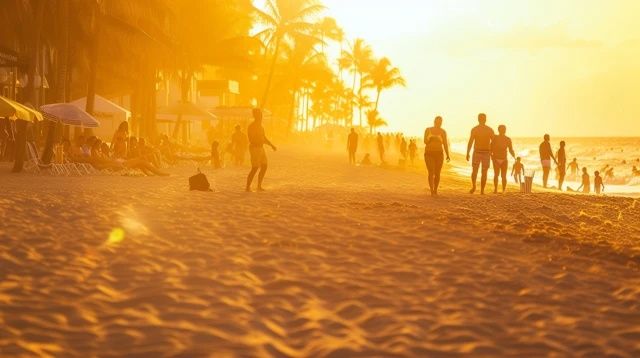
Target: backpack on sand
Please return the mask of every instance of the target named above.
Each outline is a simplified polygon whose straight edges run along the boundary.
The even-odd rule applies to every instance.
[[[191,191],[195,190],[202,191],[213,191],[207,178],[200,170],[198,167],[198,174],[194,175],[189,178],[189,186]]]

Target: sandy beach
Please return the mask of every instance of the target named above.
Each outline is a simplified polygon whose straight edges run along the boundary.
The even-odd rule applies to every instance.
[[[468,182],[446,167],[439,199],[426,196],[426,174],[419,170],[348,166],[346,156],[299,154],[285,147],[271,156],[265,193],[246,193],[242,190],[247,168],[204,169],[218,192],[188,192],[187,177],[196,171],[190,164],[168,169],[169,178],[112,176],[54,177],[8,173],[4,165],[0,174],[0,356],[5,357],[135,357],[347,357],[444,356],[470,354],[477,356],[543,356],[640,357],[640,204],[637,199],[545,193],[522,196],[513,188],[505,195],[468,195]]]

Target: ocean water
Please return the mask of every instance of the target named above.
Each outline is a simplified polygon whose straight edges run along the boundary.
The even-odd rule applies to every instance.
[[[551,144],[555,153],[559,147],[559,142],[563,139],[566,143],[567,162],[576,157],[580,170],[577,177],[571,175],[568,170],[564,189],[568,188],[577,189],[580,185],[581,168],[586,167],[591,177],[591,183],[593,184],[593,172],[599,170],[604,179],[603,169],[607,166],[613,167],[613,177],[605,179],[605,193],[619,195],[640,196],[640,177],[633,175],[633,165],[640,169],[640,137],[588,138],[557,138],[551,137]],[[535,171],[534,182],[538,184],[542,183],[542,170],[539,158],[538,148],[543,138],[512,138],[516,155],[521,157],[526,169]],[[457,153],[466,154],[467,139],[459,139],[451,141],[451,150]],[[555,166],[552,166],[552,173],[548,184],[553,187],[558,185],[555,173]],[[470,166],[455,168],[461,173],[467,175],[471,172]],[[514,160],[510,159],[509,175]],[[489,177],[493,178],[491,171]],[[514,181],[510,176],[509,180]]]

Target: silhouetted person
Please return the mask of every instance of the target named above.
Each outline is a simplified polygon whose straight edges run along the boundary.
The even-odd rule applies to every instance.
[[[408,144],[409,157],[412,167],[415,163],[415,159],[417,155],[417,145],[415,141],[415,139],[411,139],[409,145]]]
[[[635,166],[633,166],[632,171],[632,176],[636,177],[639,176],[640,176],[640,170]]]
[[[219,151],[219,143],[218,141],[214,141],[212,142],[211,151],[211,163],[214,169],[218,169],[221,168],[220,154]]]
[[[577,158],[574,158],[569,164],[566,168],[571,170],[571,175],[573,176],[577,176],[578,174],[579,166],[577,162]]]
[[[481,194],[484,194],[487,178],[487,174],[490,166],[491,154],[491,143],[495,134],[494,133],[493,129],[486,125],[486,116],[483,112],[478,115],[479,125],[472,129],[470,138],[468,144],[466,158],[469,162],[471,149],[473,146],[472,168],[473,168],[471,177],[472,185],[471,194],[475,193],[478,170],[482,164],[481,189]]]
[[[263,145],[269,145],[276,152],[276,148],[266,137],[264,128],[262,125],[262,110],[255,108],[253,112],[254,121],[248,126],[248,133],[249,149],[252,167],[247,178],[246,191],[251,191],[251,185],[254,177],[257,171],[260,170],[258,176],[258,191],[263,191],[262,183],[267,169],[267,157]]]
[[[380,159],[381,163],[382,163],[386,162],[384,161],[385,147],[384,140],[383,136],[379,133],[378,132],[377,141],[377,146]]]
[[[515,153],[512,144],[512,140],[506,136],[506,126],[501,124],[498,128],[498,135],[493,138],[492,143],[492,154],[494,173],[494,193],[498,193],[498,178],[502,178],[502,192],[504,193],[506,189],[507,181],[508,160],[507,151],[515,159]]]
[[[583,190],[583,193],[590,193],[590,178],[586,167],[583,167],[582,172],[583,172],[582,177],[582,181],[580,187],[576,190],[578,191]]]
[[[601,174],[597,171],[595,171],[594,176],[594,189],[596,194],[601,194],[602,191],[604,191],[604,186],[602,178],[600,175]]]
[[[231,148],[233,159],[235,165],[241,165],[244,163],[244,159],[245,153],[247,149],[247,144],[246,135],[242,131],[240,125],[236,125],[234,133],[232,134],[231,143]]]
[[[558,188],[561,192],[562,188],[566,175],[567,161],[565,149],[566,144],[564,140],[560,142],[560,147],[556,155],[557,162],[558,176],[558,181],[559,183]]]
[[[517,157],[512,169],[511,175],[514,177],[515,182],[519,184],[522,183],[522,179],[524,175],[524,166],[521,161],[521,157]]]
[[[403,135],[401,138],[400,147],[400,153],[402,157],[402,158],[406,160],[408,148],[406,140]]]
[[[553,153],[550,142],[550,137],[547,133],[544,136],[544,141],[540,144],[539,149],[539,153],[542,167],[543,171],[543,187],[547,189],[548,180],[550,172],[551,166],[551,160],[553,160],[557,165],[557,161]]]
[[[354,128],[351,128],[350,134],[348,136],[347,143],[347,147],[349,158],[349,162],[352,166],[356,164],[356,154],[358,146],[358,134],[356,133]]]
[[[425,152],[424,156],[425,162],[428,172],[428,180],[430,191],[432,196],[437,196],[441,173],[444,160],[444,154],[446,154],[446,160],[450,162],[447,134],[445,130],[441,128],[443,120],[439,115],[434,120],[434,126],[426,129],[424,134]]]
[[[613,173],[614,167],[612,166],[606,170],[604,174],[604,178],[607,180],[612,180],[615,178],[614,171]]]

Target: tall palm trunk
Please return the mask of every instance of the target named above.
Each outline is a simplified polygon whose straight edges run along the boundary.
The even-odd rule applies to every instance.
[[[376,111],[378,110],[378,106],[381,93],[382,89],[381,88],[377,88],[377,92],[376,97],[375,106],[374,110]]]
[[[281,42],[281,38],[279,35],[276,39],[275,47],[272,62],[271,60],[270,68],[265,89],[262,100],[260,106],[261,110],[265,108],[267,100],[268,100],[268,96],[273,78],[274,73],[277,59]]]
[[[69,5],[69,1],[59,1],[57,10],[59,22],[58,41],[57,61],[56,86],[57,100],[60,104],[66,102],[67,72],[69,53],[69,26],[68,21]],[[53,146],[56,139],[56,134],[62,125],[51,121],[47,121],[47,134],[46,141],[42,156],[42,162],[47,164],[51,162],[53,155]]]
[[[35,74],[41,48],[41,37],[45,4],[45,0],[40,0],[37,4],[34,19],[34,32],[31,45],[32,53],[31,62],[28,69],[29,83],[29,99],[33,105],[37,105],[37,93],[35,83]],[[12,171],[15,172],[21,172],[24,164],[24,157],[26,149],[27,126],[27,122],[22,120],[18,120],[15,147],[14,165]],[[41,81],[44,81],[43,77],[41,77]]]
[[[89,67],[90,68],[87,89],[86,104],[85,111],[92,115],[94,114],[95,106],[96,85],[97,75],[98,55],[100,42],[99,40],[101,24],[101,16],[98,2],[97,1],[93,8],[93,17],[94,23],[93,44],[91,44]],[[85,134],[91,135],[93,131],[89,128],[85,128]]]

